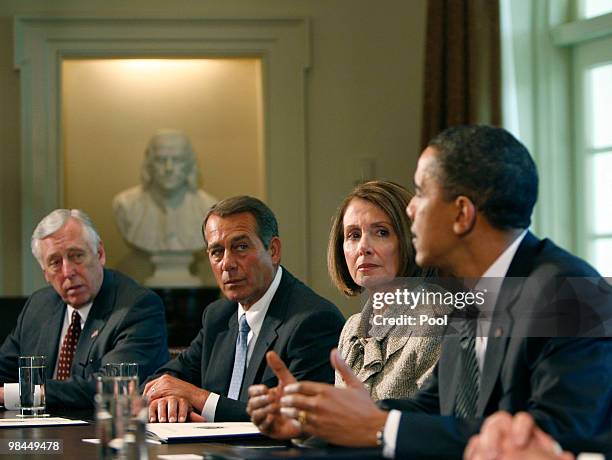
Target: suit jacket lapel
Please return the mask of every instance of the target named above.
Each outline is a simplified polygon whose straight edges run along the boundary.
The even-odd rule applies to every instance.
[[[499,379],[507,345],[510,337],[513,325],[512,309],[524,285],[524,278],[530,273],[532,263],[539,241],[532,233],[528,232],[519,247],[510,265],[502,286],[496,303],[488,337],[477,407],[477,414],[482,416],[493,391]]]
[[[502,365],[512,326],[512,321],[507,309],[511,306],[508,304],[502,304],[498,303],[500,306],[504,305],[503,311],[497,312],[492,322],[490,332],[488,338],[482,374],[480,379],[481,383],[477,405],[477,415],[483,416],[488,402],[494,388],[498,381]]]
[[[64,319],[66,312],[66,306],[62,299],[59,298],[48,321],[43,327],[52,332],[48,337],[49,340],[44,340],[42,343],[42,347],[41,354],[47,357],[46,373],[48,380],[52,378],[54,373],[58,354],[58,350],[60,346],[59,342]]]
[[[93,304],[81,333],[75,352],[71,369],[71,374],[77,375],[85,377],[85,368],[87,367],[89,354],[92,347],[106,323],[108,318],[112,311],[115,300],[116,293],[112,286],[113,273],[104,269],[104,278],[100,290],[94,299]]]
[[[226,330],[218,334],[212,351],[210,356],[208,368],[202,369],[203,383],[202,381],[203,388],[220,388],[219,392],[225,395],[229,394],[228,393],[233,370],[234,361],[238,331],[237,311],[237,303],[233,302],[232,313],[229,318]],[[214,366],[209,364],[214,362]]]
[[[265,361],[265,355],[278,336],[277,329],[283,322],[277,318],[270,318],[267,314],[263,324],[263,325],[249,361],[249,364],[246,370],[240,394],[240,399],[247,394],[248,387],[253,384],[258,371],[261,366]]]
[[[459,358],[459,352],[461,348],[458,335],[446,336],[442,345],[442,354],[438,366],[438,382],[439,386],[438,390],[440,409],[441,415],[452,415],[454,412],[455,401],[458,387],[457,383],[461,374],[461,361]]]
[[[283,269],[281,281],[271,302],[263,322],[261,330],[254,347],[243,381],[240,393],[240,399],[247,399],[248,387],[254,383],[258,371],[263,364],[265,367],[265,354],[270,349],[278,336],[277,330],[284,321],[286,313],[286,298],[288,294],[290,279],[287,270]]]

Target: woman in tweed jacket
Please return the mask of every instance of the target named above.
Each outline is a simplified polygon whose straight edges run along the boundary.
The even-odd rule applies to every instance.
[[[369,391],[373,400],[408,397],[414,394],[431,372],[439,356],[442,331],[442,326],[409,327],[380,325],[380,319],[373,321],[375,315],[386,317],[398,317],[403,313],[427,314],[431,316],[440,316],[450,312],[452,306],[418,305],[413,311],[402,305],[385,305],[384,309],[373,308],[372,296],[374,292],[394,292],[398,288],[416,291],[427,289],[423,278],[431,273],[416,266],[414,259],[414,250],[411,243],[410,222],[405,210],[411,197],[408,191],[395,183],[384,181],[371,181],[358,185],[342,202],[333,221],[328,248],[328,271],[336,287],[347,296],[355,296],[365,292],[369,297],[361,313],[355,314],[349,318],[342,331],[338,348],[342,356]],[[340,377],[336,372],[336,385],[344,385]]]

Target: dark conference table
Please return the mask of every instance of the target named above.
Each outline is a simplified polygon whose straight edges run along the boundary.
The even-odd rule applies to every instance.
[[[248,449],[248,457],[266,460],[286,458],[297,459],[344,459],[357,460],[362,459],[373,460],[383,458],[379,449],[355,449],[332,447],[313,449],[301,449],[292,447],[264,437],[220,442],[216,441],[201,443],[148,444],[149,458],[156,459],[158,455],[171,454],[192,454],[203,455],[207,453],[210,459],[233,458],[243,458],[247,456],[235,451],[229,452],[229,457],[224,456],[222,450],[228,447],[243,447]],[[86,460],[98,458],[98,445],[83,442],[82,439],[96,438],[96,427],[91,413],[76,412],[69,414],[53,413],[52,416],[88,421],[90,425],[82,425],[47,427],[13,428],[0,428],[0,442],[3,443],[7,440],[63,440],[63,454],[15,453],[2,458],[46,459],[61,458]],[[592,451],[601,451],[602,448],[610,445],[611,440],[594,442]],[[18,412],[0,409],[0,418],[14,418]],[[611,451],[606,458],[612,459]]]
[[[247,447],[251,451],[260,455],[264,454],[264,450],[270,453],[269,458],[331,458],[370,459],[381,458],[377,449],[349,449],[337,448],[315,449],[302,449],[292,448],[267,438],[236,439],[235,441],[198,443],[148,444],[149,458],[154,460],[158,455],[171,454],[194,454],[203,455],[208,451],[212,458],[222,458],[219,454],[219,450],[229,446]],[[59,454],[23,452],[10,454],[10,458],[39,459],[49,460],[53,458],[82,459],[95,459],[98,455],[98,445],[83,442],[82,439],[91,438],[96,438],[96,428],[92,413],[79,411],[68,414],[54,413],[50,415],[65,418],[87,421],[89,425],[81,425],[46,427],[0,428],[0,442],[6,446],[6,441],[29,440],[35,441],[46,440],[63,440],[63,454]],[[14,418],[18,412],[0,409],[0,418]],[[263,447],[271,448],[276,447],[279,449],[262,449]]]

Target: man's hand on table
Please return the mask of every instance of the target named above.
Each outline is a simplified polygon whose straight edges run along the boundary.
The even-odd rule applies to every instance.
[[[210,392],[201,388],[167,374],[149,382],[145,387],[143,394],[149,398],[149,422],[184,422],[188,420],[193,422],[204,421],[201,413]]]
[[[538,428],[532,416],[525,412],[519,412],[514,417],[509,413],[501,411],[492,415],[485,420],[479,434],[471,438],[464,452],[464,460],[570,460],[574,458],[572,454],[562,451],[557,442],[545,432]]]

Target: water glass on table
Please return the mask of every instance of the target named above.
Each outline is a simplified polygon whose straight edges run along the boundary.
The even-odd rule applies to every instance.
[[[34,417],[49,416],[45,413],[46,405],[45,387],[46,379],[46,356],[21,356],[18,358],[19,376],[19,388],[20,412],[19,417]]]
[[[131,458],[146,459],[148,455],[144,437],[147,414],[146,410],[147,406],[146,402],[138,391],[138,365],[134,363],[110,363],[103,367],[97,379],[97,392],[95,397],[96,409],[97,433],[100,443],[99,458],[109,459],[114,458],[119,454],[124,458]]]
[[[115,381],[117,386],[115,393],[125,395],[138,393],[139,378],[138,375],[138,363],[108,363],[101,369],[101,375],[107,377],[116,377]]]

